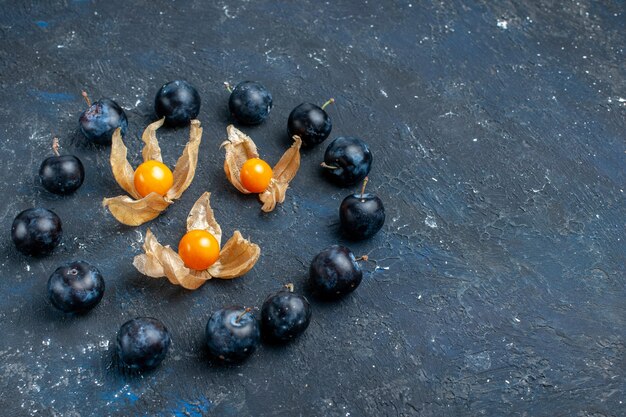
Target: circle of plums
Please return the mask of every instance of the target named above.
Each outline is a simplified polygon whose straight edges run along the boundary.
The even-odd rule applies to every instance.
[[[205,330],[205,342],[211,356],[223,362],[239,362],[253,354],[262,341],[270,343],[287,343],[305,332],[311,320],[312,310],[307,298],[295,292],[291,283],[278,291],[266,296],[257,319],[251,308],[232,306],[217,310],[209,317]],[[98,268],[84,261],[73,261],[58,267],[47,280],[48,298],[54,307],[65,313],[87,313],[103,299],[105,282]],[[171,343],[170,332],[160,320],[148,317],[139,317],[128,321],[120,327],[116,340],[116,353],[122,367],[137,371],[149,370],[158,366],[166,357]],[[321,299],[337,299],[354,291],[362,281],[362,270],[350,248],[334,245],[318,253],[310,263],[308,283],[311,295]],[[11,229],[12,240],[19,251],[32,256],[48,255],[61,242],[62,234],[61,218],[46,208],[30,208],[17,214]],[[356,137],[338,137],[329,144],[324,155],[324,167],[328,176],[340,185],[352,185],[366,178],[371,169],[372,155],[366,142]],[[365,193],[365,182],[362,191],[345,197],[340,207],[340,224],[343,232],[349,239],[365,239],[380,231],[385,219],[385,211],[381,199],[372,193]],[[202,100],[196,89],[186,81],[176,80],[164,84],[155,95],[155,114],[170,126],[183,126],[198,116]],[[88,107],[79,117],[80,130],[89,142],[100,144],[111,144],[113,132],[119,127],[124,136],[129,125],[124,110],[113,100],[106,98],[91,103],[87,94],[83,92]],[[64,196],[75,192],[84,182],[85,171],[81,160],[73,155],[59,155],[57,139],[52,146],[55,153],[40,164],[39,175],[43,187],[50,192]],[[253,126],[267,120],[273,104],[272,95],[261,83],[243,80],[231,92],[228,104],[231,114],[240,123]],[[289,115],[287,128],[289,136],[299,135],[305,146],[317,146],[329,137],[333,122],[324,109],[332,99],[321,107],[311,103],[303,103],[294,108]]]

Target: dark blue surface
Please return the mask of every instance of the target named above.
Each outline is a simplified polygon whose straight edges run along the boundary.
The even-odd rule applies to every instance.
[[[3,151],[0,180],[4,197],[0,209],[5,236],[0,242],[0,407],[7,416],[443,416],[625,416],[626,328],[625,162],[626,110],[626,1],[500,1],[391,2],[159,1],[150,2],[92,1],[0,2],[0,141]],[[341,199],[357,190],[328,183],[319,169],[325,146],[303,150],[301,170],[290,186],[285,203],[270,214],[262,214],[256,197],[239,194],[224,178],[222,142],[230,119],[223,81],[235,84],[245,79],[259,80],[272,92],[274,108],[265,124],[243,130],[254,138],[263,157],[273,165],[292,142],[286,133],[287,116],[297,104],[337,99],[327,110],[334,123],[331,137],[358,136],[369,142],[374,158],[368,189],[381,197],[386,207],[387,223],[372,240],[344,242],[337,226]],[[203,100],[199,116],[204,128],[196,179],[186,193],[158,219],[138,228],[121,227],[101,205],[101,199],[122,193],[110,174],[108,148],[88,145],[78,130],[78,116],[86,107],[79,93],[86,89],[92,98],[110,97],[125,109],[129,124],[126,140],[134,167],[140,161],[141,131],[153,120],[154,95],[163,83],[181,77],[196,86]],[[211,312],[226,305],[260,306],[265,296],[289,281],[302,288],[313,255],[337,242],[373,259],[357,291],[337,303],[312,302],[312,323],[304,334],[285,347],[262,347],[242,365],[221,368],[210,360],[204,345],[204,327]],[[245,277],[231,281],[212,281],[193,293],[138,274],[131,264],[148,226],[167,244],[179,241],[191,205],[206,189],[212,192],[211,203],[226,236],[238,229],[263,248],[258,264]],[[159,368],[140,377],[121,372],[112,360],[115,335],[122,323],[140,315],[162,319],[172,335],[171,352]],[[46,278],[61,264],[81,258],[99,267],[108,289],[101,303],[85,317],[66,317],[48,304]],[[53,209],[63,220],[64,240],[51,256],[36,260],[19,254],[10,240],[10,225],[19,211],[37,205]],[[62,152],[79,155],[86,168],[86,182],[73,196],[61,197],[48,193],[37,182],[37,169],[49,152],[53,134],[60,137]],[[165,164],[175,164],[189,131],[160,129],[159,133]]]

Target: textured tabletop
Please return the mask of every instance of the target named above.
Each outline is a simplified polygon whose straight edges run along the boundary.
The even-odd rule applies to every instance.
[[[2,416],[331,416],[626,416],[625,198],[626,178],[626,3],[622,1],[287,1],[65,1],[0,1],[0,173],[2,238],[0,244],[0,403]],[[225,179],[221,145],[230,119],[223,81],[260,80],[274,95],[274,107],[267,123],[242,130],[254,138],[264,158],[275,163],[291,142],[286,133],[288,113],[301,102],[323,103],[332,96],[337,102],[328,108],[334,126],[331,136],[359,136],[370,144],[374,159],[368,187],[383,199],[388,217],[383,228],[373,239],[360,242],[345,241],[338,231],[338,204],[354,189],[337,187],[322,176],[319,166],[327,143],[302,152],[302,166],[281,206],[265,215],[255,197],[242,195]],[[123,105],[130,123],[126,139],[132,164],[140,162],[141,132],[154,119],[154,97],[161,84],[180,77],[196,85],[203,101],[199,117],[204,128],[196,178],[185,194],[158,219],[135,228],[120,225],[101,205],[102,198],[122,194],[111,174],[108,148],[88,144],[78,130],[78,116],[86,107],[79,92],[85,88],[93,98],[110,97]],[[211,311],[227,305],[260,306],[265,296],[289,281],[303,292],[312,256],[335,242],[370,256],[363,282],[355,293],[333,304],[312,299],[312,324],[303,336],[286,347],[261,347],[247,363],[223,367],[210,360],[204,345],[204,328]],[[205,191],[211,191],[213,209],[227,237],[237,228],[263,248],[259,262],[245,277],[230,281],[213,280],[194,292],[140,274],[131,266],[149,226],[162,243],[176,246],[192,203]],[[123,321],[139,316],[156,316],[170,328],[173,343],[168,357],[156,371],[134,376],[120,370],[114,359],[114,337]],[[86,316],[69,317],[55,311],[46,298],[46,281],[57,266],[71,260],[86,260],[98,266],[107,280],[103,301]],[[64,224],[63,244],[50,256],[38,260],[18,253],[8,233],[16,213],[37,205],[57,211]],[[73,196],[59,197],[45,191],[36,178],[40,162],[49,155],[52,136],[59,136],[62,150],[79,156],[86,167],[86,182]],[[173,164],[185,145],[188,128],[159,130],[165,163]]]

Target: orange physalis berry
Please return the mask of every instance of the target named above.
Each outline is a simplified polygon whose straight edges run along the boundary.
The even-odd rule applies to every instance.
[[[140,195],[144,197],[153,192],[163,196],[168,192],[173,185],[174,180],[171,170],[163,163],[154,160],[150,160],[141,164],[136,170],[134,176],[134,182],[135,188]]]
[[[251,158],[244,163],[240,171],[240,180],[245,189],[254,193],[263,193],[268,187],[272,178],[273,172],[271,167],[264,161],[258,158]]]
[[[203,230],[191,230],[183,236],[179,243],[178,250],[179,255],[187,267],[191,269],[200,271],[205,270],[215,263],[219,257],[220,250],[219,243],[213,235],[207,231]]]

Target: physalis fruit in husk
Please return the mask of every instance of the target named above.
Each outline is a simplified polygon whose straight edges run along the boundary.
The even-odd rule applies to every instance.
[[[259,193],[259,198],[263,204],[262,208],[263,212],[270,212],[275,209],[276,204],[284,202],[289,183],[295,176],[300,166],[300,149],[302,142],[299,136],[293,136],[294,142],[290,148],[285,152],[273,169],[264,161],[259,158],[258,152],[255,144],[251,138],[230,124],[227,128],[228,139],[220,145],[226,149],[224,168],[225,173],[229,181],[243,194]]]
[[[231,279],[244,275],[254,266],[260,255],[260,247],[244,238],[238,230],[232,236],[220,250],[222,233],[220,226],[216,221],[210,205],[210,193],[206,192],[196,201],[187,218],[187,233],[179,243],[178,253],[168,246],[162,246],[148,228],[143,247],[144,253],[134,257],[133,265],[143,274],[155,278],[166,277],[172,284],[179,285],[187,289],[197,289],[208,280],[212,278]],[[217,254],[217,260],[210,259]]]
[[[144,162],[134,171],[127,159],[127,149],[122,139],[120,128],[113,133],[110,161],[114,177],[117,182],[130,196],[119,196],[112,198],[104,198],[103,203],[117,220],[126,225],[133,226],[138,226],[159,216],[174,200],[178,199],[189,186],[194,178],[198,157],[198,151],[202,134],[202,129],[200,121],[195,119],[190,122],[189,140],[172,173],[167,166],[163,164],[161,153],[155,131],[163,125],[165,119],[161,119],[147,126],[142,136],[144,144],[142,154]]]

